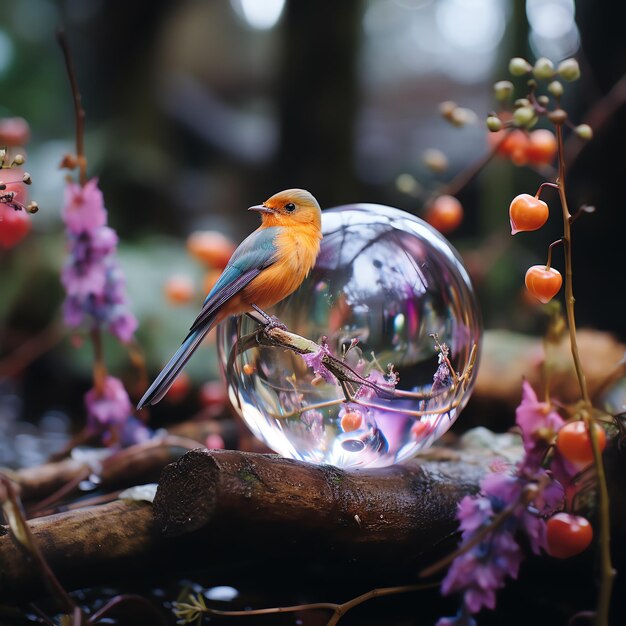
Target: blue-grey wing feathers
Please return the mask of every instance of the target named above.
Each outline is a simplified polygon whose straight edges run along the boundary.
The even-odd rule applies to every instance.
[[[279,231],[279,227],[271,227],[261,230],[257,230],[245,239],[235,251],[223,273],[207,296],[200,312],[190,328],[189,334],[138,403],[138,410],[147,405],[155,404],[163,398],[180,372],[214,324],[219,310],[228,300],[238,293],[267,267],[274,263],[276,250],[274,240]]]

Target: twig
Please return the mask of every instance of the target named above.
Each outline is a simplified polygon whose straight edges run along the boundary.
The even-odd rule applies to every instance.
[[[27,556],[32,559],[44,582],[48,584],[56,597],[59,605],[66,613],[76,615],[77,610],[79,614],[79,620],[73,622],[74,626],[78,626],[83,622],[79,607],[72,600],[49,567],[37,545],[25,518],[19,497],[16,492],[11,481],[5,476],[0,473],[0,502],[14,540]]]
[[[305,611],[322,610],[332,611],[332,615],[325,626],[335,626],[346,613],[353,608],[365,602],[375,598],[404,593],[409,593],[436,587],[440,583],[430,583],[428,584],[412,584],[392,587],[376,588],[342,603],[325,602],[301,604],[283,607],[275,607],[260,609],[231,611],[214,609],[206,606],[203,597],[199,595],[193,598],[191,603],[177,602],[175,608],[175,612],[179,618],[189,624],[198,615],[205,613],[209,615],[235,617],[243,617],[289,613]]]
[[[18,346],[12,353],[0,360],[0,376],[14,377],[27,368],[29,364],[33,362],[43,354],[57,345],[64,338],[65,334],[59,323],[56,320]]]
[[[595,621],[596,626],[608,626],[611,594],[615,572],[612,565],[610,550],[610,532],[609,499],[603,461],[592,413],[592,406],[578,350],[576,331],[572,277],[571,234],[571,216],[568,207],[565,189],[565,163],[562,124],[556,123],[559,166],[559,194],[562,206],[564,234],[562,239],[565,252],[565,301],[570,337],[571,351],[584,405],[582,414],[592,446],[594,461],[598,482],[600,534],[599,538],[600,556],[600,589]]]
[[[86,115],[85,111],[82,105],[82,98],[78,86],[74,64],[66,34],[61,28],[57,32],[57,40],[63,54],[67,73],[70,83],[75,111],[76,153],[77,161],[79,169],[79,180],[82,187],[87,182],[86,167],[86,159],[84,153],[84,123]]]

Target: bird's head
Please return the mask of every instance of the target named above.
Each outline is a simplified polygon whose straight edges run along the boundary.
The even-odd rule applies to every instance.
[[[288,189],[273,195],[261,205],[252,206],[248,210],[259,212],[262,218],[263,226],[281,226],[285,227],[304,226],[312,226],[321,232],[321,211],[318,202],[308,191],[301,189]]]

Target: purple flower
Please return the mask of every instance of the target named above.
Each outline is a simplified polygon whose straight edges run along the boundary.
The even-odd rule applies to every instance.
[[[104,433],[103,440],[106,445],[114,445],[117,443],[123,447],[130,446],[143,443],[149,440],[154,436],[154,432],[146,426],[143,422],[133,415],[129,415],[127,419],[120,425],[116,424],[114,428],[111,428]]]
[[[522,550],[516,538],[519,533],[525,535],[532,551],[537,554],[546,547],[546,527],[544,519],[562,506],[564,492],[561,484],[554,479],[554,462],[551,473],[543,467],[546,453],[564,420],[546,403],[539,402],[531,386],[524,381],[522,400],[516,412],[516,421],[521,431],[526,456],[514,467],[504,471],[487,474],[481,482],[479,495],[465,497],[459,504],[457,516],[462,534],[462,546],[474,541],[480,532],[480,541],[454,559],[442,584],[442,593],[462,592],[463,598],[461,616],[479,612],[483,607],[494,608],[496,600],[496,591],[503,586],[507,577],[516,578],[523,556]]]
[[[316,440],[321,440],[324,433],[324,427],[323,416],[321,412],[315,409],[311,409],[303,412],[300,418],[302,423],[309,429]]]
[[[516,423],[521,430],[524,447],[526,453],[527,465],[530,464],[534,467],[539,467],[548,448],[558,431],[564,423],[563,419],[546,402],[539,402],[535,392],[529,382],[524,380],[522,390],[522,400],[516,411]]]
[[[308,367],[312,368],[315,374],[316,375],[321,377],[326,383],[334,383],[335,379],[334,375],[327,368],[324,364],[323,361],[324,356],[331,355],[331,353],[326,342],[322,342],[319,349],[315,352],[301,355]]]
[[[82,187],[72,182],[67,183],[64,198],[63,219],[70,232],[78,234],[84,231],[92,231],[105,225],[107,220],[107,214],[104,206],[102,193],[98,187],[98,180],[94,178],[89,181]]]
[[[70,182],[66,188],[63,215],[67,231],[69,254],[60,279],[67,293],[63,316],[68,327],[75,327],[87,320],[93,328],[106,329],[123,343],[132,340],[138,322],[128,309],[124,278],[115,258],[118,238],[114,230],[106,226],[107,213],[95,178],[82,187]]]
[[[96,431],[101,431],[105,428],[115,425],[124,424],[132,412],[132,406],[128,395],[121,381],[115,377],[107,376],[104,382],[104,387],[101,394],[98,394],[96,389],[92,388],[85,396],[85,401],[87,409],[88,421],[88,426]]]
[[[107,328],[119,341],[126,343],[132,340],[135,332],[138,326],[137,320],[132,313],[131,313],[122,306],[112,308],[109,322],[108,323]]]
[[[374,369],[367,375],[366,379],[386,391],[393,392],[398,382],[398,377],[395,371],[391,370],[388,375],[386,375],[378,369]],[[362,401],[366,401],[371,400],[378,395],[375,389],[364,384],[362,384],[357,391],[356,398]]]

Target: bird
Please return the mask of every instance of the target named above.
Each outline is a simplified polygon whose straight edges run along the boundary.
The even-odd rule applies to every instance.
[[[263,310],[279,302],[295,291],[302,283],[314,265],[320,249],[322,235],[320,206],[312,194],[302,189],[288,189],[273,195],[261,204],[249,207],[249,211],[259,212],[262,224],[246,238],[235,250],[224,270],[207,296],[200,311],[181,345],[145,393],[137,405],[138,409],[155,404],[163,398],[194,352],[211,329],[229,315],[243,314],[255,310],[268,320],[273,320]]]

